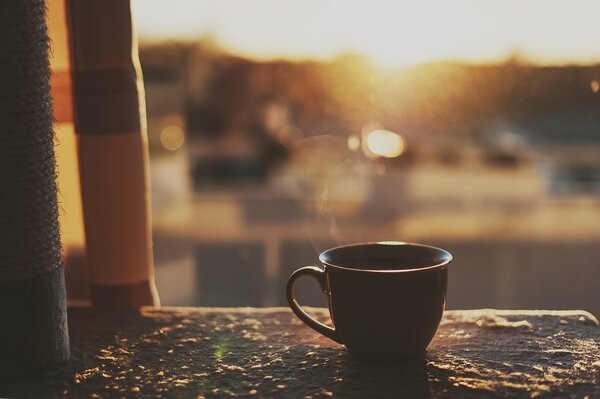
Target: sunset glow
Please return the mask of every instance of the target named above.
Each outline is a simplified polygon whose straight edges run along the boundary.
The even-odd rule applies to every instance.
[[[420,62],[447,59],[457,59],[476,62],[502,60],[514,54],[542,63],[588,63],[600,60],[600,30],[596,29],[597,17],[600,13],[600,2],[579,0],[569,1],[505,1],[483,2],[474,0],[436,1],[395,1],[374,0],[367,2],[334,0],[326,1],[308,0],[303,2],[266,0],[248,2],[225,0],[216,2],[207,0],[166,2],[159,0],[133,0],[134,12],[142,41],[173,40],[193,40],[208,36],[229,51],[261,59],[284,58],[307,58],[328,59],[344,52],[357,52],[367,55],[380,65],[408,65]]]

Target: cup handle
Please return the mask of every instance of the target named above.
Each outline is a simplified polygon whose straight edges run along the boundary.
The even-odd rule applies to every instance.
[[[288,279],[286,291],[287,299],[292,310],[301,321],[316,331],[329,338],[343,345],[343,343],[336,330],[318,321],[312,317],[300,307],[295,295],[295,285],[298,279],[303,276],[310,276],[315,278],[319,283],[323,293],[327,293],[327,287],[325,273],[322,269],[314,266],[306,266],[295,271]]]

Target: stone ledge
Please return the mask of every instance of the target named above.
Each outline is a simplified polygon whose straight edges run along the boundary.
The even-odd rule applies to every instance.
[[[341,346],[319,335],[303,325],[287,308],[145,308],[139,311],[114,311],[90,308],[71,308],[69,312],[72,358],[67,366],[39,377],[18,381],[0,381],[0,397],[34,398],[57,397],[91,398],[150,397],[158,398],[245,397],[420,397],[424,398],[515,397],[600,397],[600,330],[596,319],[585,311],[509,311],[488,309],[446,312],[438,333],[429,348],[426,358],[397,364],[367,363],[355,359]],[[310,309],[319,319],[327,320],[326,309]]]

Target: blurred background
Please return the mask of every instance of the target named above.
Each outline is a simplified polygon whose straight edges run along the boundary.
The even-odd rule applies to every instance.
[[[441,246],[456,256],[450,270],[448,308],[517,308],[586,309],[600,316],[597,282],[600,278],[600,32],[597,27],[600,3],[585,1],[456,1],[385,2],[260,0],[250,1],[133,0],[134,14],[140,37],[140,53],[146,92],[150,151],[156,281],[163,305],[234,306],[285,306],[284,285],[291,272],[301,266],[317,264],[318,253],[331,246],[361,241],[392,240],[419,242]],[[300,299],[303,304],[325,306],[325,301],[313,280],[300,282]]]

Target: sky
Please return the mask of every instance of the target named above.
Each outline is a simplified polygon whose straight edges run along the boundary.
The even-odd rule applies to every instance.
[[[328,59],[345,52],[357,52],[368,56],[381,65],[409,65],[421,62],[451,59],[475,62],[502,60],[515,53],[523,55],[530,61],[547,64],[584,63],[600,62],[600,0],[572,0],[566,1],[544,0],[421,0],[417,1],[343,0],[132,0],[135,22],[142,42],[169,40],[194,40],[208,35],[228,51],[261,59],[283,58],[302,59]]]

